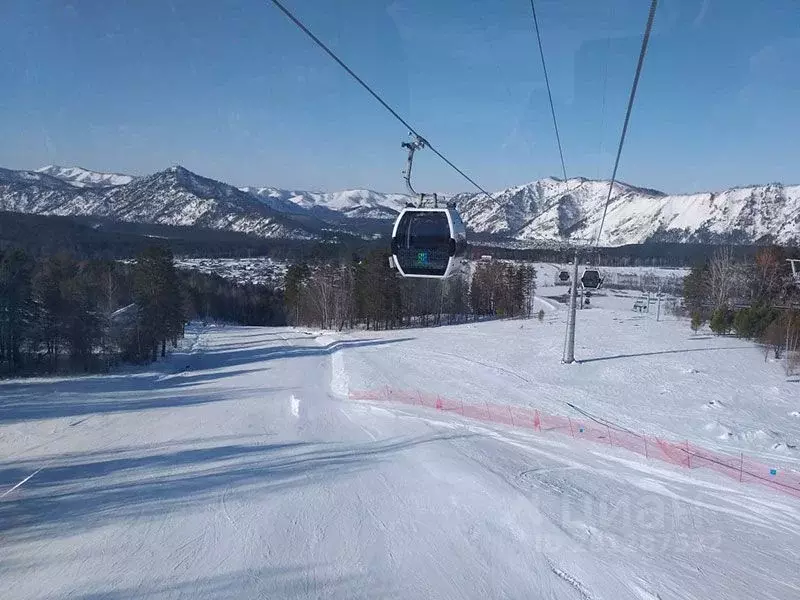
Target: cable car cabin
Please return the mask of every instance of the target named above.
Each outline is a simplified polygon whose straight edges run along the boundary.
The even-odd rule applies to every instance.
[[[445,278],[457,273],[466,249],[466,229],[457,211],[453,208],[407,208],[402,211],[394,225],[391,248],[394,264],[403,277],[430,278]]]
[[[582,286],[586,289],[595,289],[599,288],[602,284],[602,279],[598,270],[594,269],[586,269],[583,273],[581,280]]]

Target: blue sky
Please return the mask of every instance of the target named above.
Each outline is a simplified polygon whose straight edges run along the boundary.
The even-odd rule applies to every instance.
[[[331,190],[358,187],[401,192],[404,155],[399,145],[408,133],[266,0],[84,0],[78,1],[6,0],[0,28],[0,166],[31,169],[50,163],[145,175],[175,163],[233,184]],[[561,173],[528,0],[283,0],[297,15],[447,156],[489,190]],[[775,181],[800,183],[800,4],[795,0],[661,0],[619,175],[625,181],[670,192],[696,191]],[[536,0],[569,176],[609,177],[649,2],[645,0]],[[422,152],[415,163],[416,189],[447,192],[468,190],[472,187],[429,152]]]

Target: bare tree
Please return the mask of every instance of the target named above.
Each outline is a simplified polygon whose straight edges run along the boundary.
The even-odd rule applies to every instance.
[[[752,294],[755,302],[769,302],[777,297],[780,293],[784,283],[786,266],[785,253],[779,248],[775,247],[761,248],[757,253],[752,268]]]
[[[784,349],[788,324],[784,318],[780,318],[771,322],[765,330],[761,340],[764,345],[765,358],[765,362],[767,361],[770,351],[773,351],[775,360],[780,360],[782,350]]]
[[[713,309],[728,307],[738,286],[742,283],[741,270],[734,261],[732,250],[728,247],[723,247],[716,250],[709,265],[709,274],[708,278],[709,294]]]

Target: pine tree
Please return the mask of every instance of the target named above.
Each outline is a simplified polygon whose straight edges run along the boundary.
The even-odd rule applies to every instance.
[[[729,333],[733,325],[733,315],[731,311],[726,308],[721,307],[714,310],[711,317],[709,324],[711,330],[718,335],[723,335]]]
[[[695,333],[703,326],[704,321],[699,311],[694,311],[691,316],[691,330]]]
[[[54,371],[58,369],[60,355],[63,349],[66,331],[71,309],[68,297],[67,282],[76,276],[78,267],[73,258],[65,254],[45,258],[38,264],[33,279],[33,294],[36,305],[36,333],[37,343],[44,344],[49,361],[50,369]]]
[[[183,310],[184,298],[174,266],[171,251],[157,247],[151,247],[138,256],[134,274],[134,298],[138,311],[135,356],[140,360],[156,360],[160,345],[162,357],[165,353],[167,340],[174,340],[183,333],[185,318]]]
[[[5,363],[5,370],[13,374],[22,367],[22,357],[21,346],[29,336],[32,325],[32,312],[31,283],[33,264],[21,249],[0,253],[0,370]]]

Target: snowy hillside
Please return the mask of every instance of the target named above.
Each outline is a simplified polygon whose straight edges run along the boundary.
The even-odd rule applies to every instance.
[[[748,341],[692,333],[687,324],[631,312],[632,299],[596,296],[592,309],[578,313],[577,352],[582,364],[559,363],[566,313],[554,299],[536,299],[546,318],[481,323],[441,328],[332,334],[288,328],[198,327],[190,329],[179,352],[147,369],[87,377],[0,381],[0,577],[15,599],[44,598],[535,598],[559,600],[791,599],[800,587],[800,502],[795,495],[746,479],[742,482],[701,465],[680,466],[615,445],[578,439],[583,434],[483,421],[447,411],[384,400],[352,400],[351,390],[404,390],[459,399],[477,406],[506,405],[534,408],[581,423],[574,406],[634,430],[719,449],[738,460],[740,450],[776,468],[779,475],[797,468],[800,422],[796,383]]]
[[[408,196],[401,194],[385,194],[368,190],[348,190],[337,192],[316,192],[281,190],[274,188],[254,188],[249,187],[241,189],[256,195],[278,210],[289,205],[289,208],[282,209],[292,212],[291,204],[313,212],[317,211],[322,215],[337,213],[349,218],[390,219],[395,218],[409,200]]]
[[[320,236],[325,224],[318,220],[303,216],[299,218],[270,208],[250,195],[232,186],[197,175],[180,166],[175,166],[155,174],[135,179],[128,184],[109,187],[77,187],[58,178],[40,172],[0,170],[0,210],[4,210],[49,215],[88,215],[112,218],[117,220],[180,226],[194,226],[235,231],[266,237],[309,239]]]
[[[317,237],[321,231],[330,230],[367,237],[386,230],[385,224],[393,220],[409,200],[409,196],[364,190],[317,192],[261,187],[237,188],[176,167],[143,178],[94,172],[76,167],[47,167],[34,171],[0,170],[0,209],[43,214],[76,215],[95,214],[117,219],[179,225],[197,225],[238,231],[268,237]],[[716,243],[754,243],[768,241],[785,244],[800,243],[800,185],[773,184],[686,195],[673,195],[616,182],[602,234],[601,245],[615,246],[653,241]],[[592,240],[596,237],[608,192],[609,182],[576,178],[565,181],[547,178],[496,192],[489,196],[464,192],[453,197],[469,230],[504,240],[539,242]]]
[[[98,187],[122,185],[128,184],[135,179],[133,176],[116,173],[109,173],[97,172],[78,167],[63,167],[55,165],[49,165],[35,170],[38,172],[47,174],[67,182],[77,187]]]
[[[722,242],[755,243],[767,238],[779,243],[790,244],[800,242],[800,186],[773,184],[689,195],[670,195],[617,182],[614,188],[601,238],[601,245],[612,246],[658,241],[717,243]],[[457,200],[465,220],[474,231],[509,235],[522,240],[592,240],[596,237],[608,192],[609,182],[578,178],[565,181],[548,178],[492,194],[491,198],[481,195],[458,195]]]

